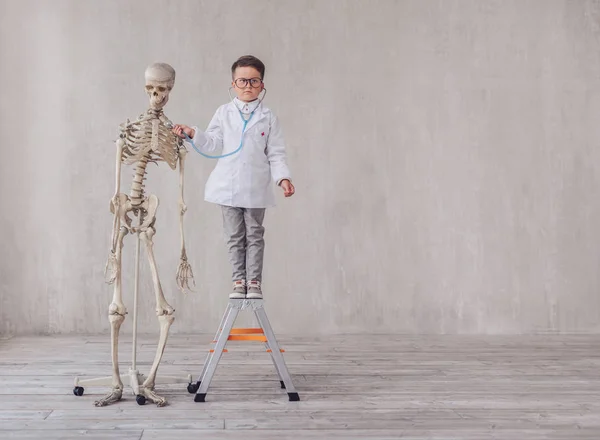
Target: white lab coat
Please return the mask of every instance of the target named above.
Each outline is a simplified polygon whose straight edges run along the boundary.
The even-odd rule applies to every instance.
[[[275,199],[273,191],[273,182],[279,184],[282,179],[292,179],[286,161],[286,154],[282,131],[277,118],[269,109],[259,104],[243,135],[243,146],[239,152],[227,157],[219,159],[205,186],[205,201],[227,206],[250,208],[265,208],[275,206]],[[233,102],[228,103],[218,108],[205,132],[193,127],[195,131],[193,142],[203,153],[215,156],[229,153],[239,148],[244,123],[238,109],[247,112],[252,109],[252,102],[247,106],[236,98]]]

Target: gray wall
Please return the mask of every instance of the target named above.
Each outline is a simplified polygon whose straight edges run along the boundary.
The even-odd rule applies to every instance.
[[[109,329],[106,312],[112,293],[102,279],[112,223],[107,203],[113,192],[115,140],[118,124],[147,108],[142,79],[145,66],[157,60],[173,64],[178,79],[165,113],[176,122],[206,126],[216,107],[228,100],[229,65],[241,54],[253,53],[267,63],[268,105],[281,117],[298,194],[291,199],[278,198],[278,207],[267,213],[265,288],[269,315],[278,334],[357,332],[459,333],[599,332],[600,142],[600,4],[595,1],[157,1],[43,1],[3,0],[0,4],[1,214],[0,333],[96,333]],[[177,310],[173,332],[213,332],[226,303],[230,280],[218,208],[203,201],[204,184],[214,163],[191,152],[186,180],[189,211],[185,220],[190,259],[198,282],[197,292],[184,297],[175,289],[174,274],[178,259],[177,174],[164,165],[150,170],[149,187],[161,200],[155,249],[167,297]],[[148,268],[143,259],[139,329],[144,332],[158,332]],[[134,240],[130,236],[125,248],[126,302],[132,310]],[[132,175],[124,172],[124,189]]]

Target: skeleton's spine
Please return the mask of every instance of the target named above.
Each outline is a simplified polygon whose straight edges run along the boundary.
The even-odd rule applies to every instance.
[[[144,196],[144,183],[146,171],[146,167],[148,162],[150,158],[150,154],[146,154],[138,161],[136,166],[134,175],[130,194],[130,198],[132,206],[139,206],[143,202]]]

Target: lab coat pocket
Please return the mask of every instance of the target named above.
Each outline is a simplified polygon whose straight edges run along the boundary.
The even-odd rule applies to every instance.
[[[255,140],[259,142],[266,142],[269,132],[269,125],[267,121],[262,121],[257,123],[254,127],[251,128],[249,135]]]
[[[251,128],[248,134],[248,136],[251,140],[254,145],[260,149],[266,148],[267,141],[268,137],[268,124],[261,121]]]

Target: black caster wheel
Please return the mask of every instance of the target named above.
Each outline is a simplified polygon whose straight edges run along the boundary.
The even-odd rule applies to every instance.
[[[74,395],[77,396],[82,396],[84,393],[84,388],[82,387],[76,386],[73,390]]]
[[[146,397],[142,395],[137,395],[136,397],[136,401],[138,405],[143,406],[141,405],[145,405],[146,401]]]
[[[194,394],[198,391],[200,384],[200,382],[198,382],[194,384],[192,383],[188,384],[187,389],[188,393],[193,394]]]
[[[288,393],[289,399],[289,401],[300,401],[300,398],[297,392],[292,392],[294,393]]]

